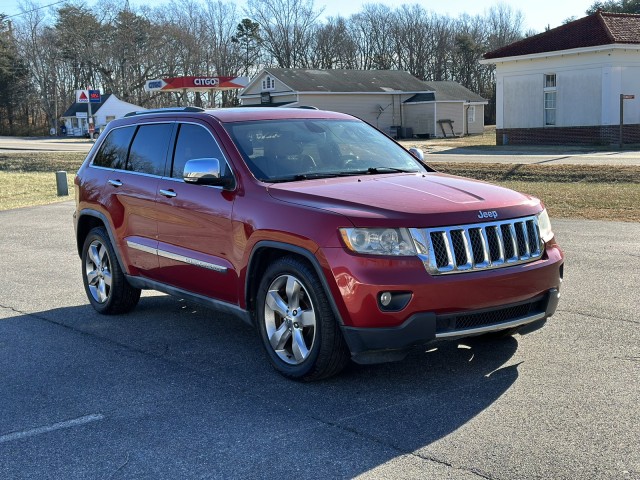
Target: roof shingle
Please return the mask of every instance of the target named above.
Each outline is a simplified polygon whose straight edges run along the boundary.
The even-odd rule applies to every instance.
[[[539,34],[519,41],[487,53],[483,55],[485,59],[491,59],[534,54],[613,44],[640,44],[640,15],[609,13],[599,11],[593,14]]]
[[[274,68],[264,69],[273,75],[295,91],[304,92],[390,92],[397,91],[420,92],[427,90],[424,83],[407,72],[396,70],[344,70],[340,69],[324,70]]]
[[[433,81],[431,82],[424,82],[427,90],[431,90],[435,92],[435,99],[439,101],[458,101],[462,100],[476,102],[486,102],[486,99],[477,94],[458,83],[453,81]]]

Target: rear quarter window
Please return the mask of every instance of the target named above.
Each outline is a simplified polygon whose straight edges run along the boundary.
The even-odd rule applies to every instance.
[[[91,165],[95,166],[113,169],[125,169],[129,147],[136,128],[135,126],[130,126],[111,130],[102,144]]]

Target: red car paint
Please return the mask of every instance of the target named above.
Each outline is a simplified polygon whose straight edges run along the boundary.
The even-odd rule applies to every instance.
[[[111,122],[85,160],[75,179],[77,193],[76,226],[80,250],[88,229],[82,226],[90,214],[102,221],[112,235],[124,271],[131,278],[142,278],[201,296],[250,314],[255,307],[253,282],[259,281],[261,271],[251,270],[251,262],[258,249],[288,245],[313,260],[335,307],[342,328],[398,328],[418,313],[427,312],[437,315],[495,308],[530,300],[560,287],[563,255],[554,238],[547,239],[540,259],[499,269],[447,275],[431,275],[419,257],[357,254],[346,247],[340,233],[340,228],[424,228],[476,224],[488,221],[534,216],[545,208],[538,199],[486,183],[428,171],[353,175],[334,178],[305,179],[280,183],[261,181],[253,174],[227,127],[238,122],[274,120],[328,119],[353,121],[352,117],[337,113],[298,109],[247,108],[196,112],[148,114]],[[90,163],[113,128],[154,122],[191,123],[205,127],[214,137],[236,180],[231,190],[198,186],[165,176],[146,176],[123,170],[96,168]],[[409,302],[398,311],[382,311],[378,299],[381,292],[410,292]],[[165,252],[165,256],[155,256],[140,250],[140,246]],[[221,266],[224,272],[203,268],[197,262]],[[176,256],[192,258],[193,265],[169,257]],[[169,190],[177,195],[168,199],[159,192]],[[123,185],[115,187],[108,182],[119,181]]]

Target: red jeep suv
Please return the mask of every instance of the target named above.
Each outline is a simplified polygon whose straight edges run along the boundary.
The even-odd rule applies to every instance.
[[[539,328],[556,310],[563,271],[563,255],[555,240],[545,208],[538,199],[485,183],[438,173],[421,162],[421,151],[410,152],[371,126],[346,114],[299,108],[246,108],[211,110],[188,107],[132,113],[109,124],[87,156],[75,179],[76,208],[74,222],[86,293],[92,306],[102,314],[125,313],[136,306],[142,289],[154,289],[233,314],[256,326],[270,362],[284,376],[308,381],[336,374],[350,361],[369,363],[402,359],[413,346],[483,334],[501,335]]]

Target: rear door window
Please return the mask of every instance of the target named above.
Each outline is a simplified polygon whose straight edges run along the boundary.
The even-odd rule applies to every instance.
[[[172,134],[173,124],[169,123],[154,124],[141,125],[138,129],[132,144],[126,166],[126,170],[153,175],[164,176],[167,153]]]
[[[136,126],[130,126],[111,130],[104,142],[102,144],[93,161],[92,165],[112,169],[125,169],[127,156],[130,144],[136,128]]]

